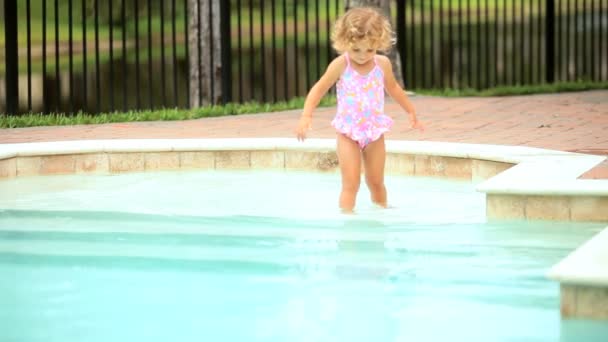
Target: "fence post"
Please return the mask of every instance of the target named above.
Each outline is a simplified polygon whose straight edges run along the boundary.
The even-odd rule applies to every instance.
[[[6,81],[6,110],[7,114],[17,114],[19,110],[18,77],[18,55],[17,32],[17,11],[16,0],[4,0],[4,7],[5,31],[5,59]]]
[[[230,7],[230,1],[220,1],[220,32],[221,56],[222,100],[224,104],[231,102],[232,98],[232,90],[231,86],[232,82],[231,63],[231,33],[230,26],[231,22]]]
[[[546,31],[545,40],[545,48],[546,52],[545,54],[546,58],[545,62],[546,68],[546,83],[553,83],[555,80],[555,15],[556,17],[555,8],[555,0],[546,0],[546,17],[545,24],[546,22],[545,33]]]
[[[200,19],[199,0],[188,0],[188,35],[189,68],[188,76],[189,75],[189,107],[194,108],[201,106],[200,85],[200,63],[199,54],[200,56],[199,47],[200,49],[199,40],[199,21]]]
[[[223,89],[228,86],[223,83],[223,74],[230,71],[230,65],[222,66],[223,60],[221,50],[224,45],[221,41],[220,12],[223,1],[217,0],[189,0],[189,6],[189,42],[189,46],[190,104],[190,108],[219,103],[224,101]],[[229,70],[224,71],[225,67]]]
[[[406,49],[405,42],[406,36],[405,5],[405,0],[397,0],[396,13],[396,18],[397,48],[399,53],[402,70],[401,75],[402,79],[405,80],[404,72],[406,68],[406,61],[405,57],[406,53]]]

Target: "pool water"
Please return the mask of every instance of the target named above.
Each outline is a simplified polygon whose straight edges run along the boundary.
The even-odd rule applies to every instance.
[[[447,341],[599,341],[608,331],[604,322],[559,320],[559,285],[545,278],[546,270],[605,226],[593,223],[494,221],[485,220],[485,198],[469,183],[426,178],[387,177],[390,209],[374,208],[364,185],[361,190],[355,215],[343,215],[337,209],[340,175],[329,173],[262,171],[147,172],[121,175],[30,177],[0,181],[0,341]]]

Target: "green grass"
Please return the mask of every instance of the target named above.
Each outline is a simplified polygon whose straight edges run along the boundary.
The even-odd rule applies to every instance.
[[[262,103],[252,102],[240,104],[215,105],[202,107],[189,110],[177,109],[168,109],[149,111],[135,111],[94,114],[78,113],[73,115],[65,114],[40,114],[36,113],[11,116],[0,114],[0,128],[11,128],[41,126],[54,126],[95,124],[144,121],[164,121],[187,120],[209,117],[270,112],[298,109],[303,108],[304,98],[300,97],[287,101],[272,103]],[[608,82],[577,81],[531,86],[520,86],[498,87],[480,91],[472,89],[460,90],[449,89],[441,90],[414,90],[416,94],[430,96],[456,97],[471,96],[483,97],[494,96],[507,96],[565,92],[604,89],[608,89]],[[319,103],[322,107],[335,105],[336,101],[335,96],[327,96]]]
[[[578,91],[608,89],[608,82],[577,81],[575,82],[560,82],[551,84],[516,86],[502,86],[483,90],[469,89],[413,89],[414,92],[421,95],[451,97],[482,97],[503,96],[526,95],[548,93],[554,93]]]
[[[95,124],[144,121],[165,121],[186,120],[210,117],[259,113],[280,111],[303,108],[304,98],[300,97],[287,101],[272,103],[263,103],[251,102],[240,104],[215,105],[202,107],[189,110],[181,109],[168,109],[149,111],[134,111],[94,114],[78,113],[73,115],[65,114],[43,114],[35,113],[12,116],[0,114],[0,128],[11,128],[41,126],[55,126]],[[335,104],[335,97],[328,96],[321,100],[320,106],[330,106]]]

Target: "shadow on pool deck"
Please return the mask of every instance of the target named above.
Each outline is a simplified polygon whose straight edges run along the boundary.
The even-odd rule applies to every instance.
[[[405,113],[393,102],[387,101],[386,112],[395,118],[395,126],[385,137],[394,140],[413,140],[525,146],[608,156],[608,89],[582,92],[520,96],[478,98],[470,97],[454,98],[419,96],[411,96],[420,120],[426,125],[425,133],[411,130]],[[59,126],[6,129],[0,129],[0,143],[34,142],[89,139],[166,138],[212,138],[293,137],[293,131],[300,113],[298,109],[289,111],[198,119],[194,120],[120,123],[97,125]],[[314,116],[309,138],[332,138],[336,135],[329,124],[336,108],[319,108]],[[587,179],[608,179],[608,163],[606,161],[580,177]]]

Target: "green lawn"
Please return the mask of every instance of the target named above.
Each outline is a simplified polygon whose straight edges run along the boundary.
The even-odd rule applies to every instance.
[[[470,96],[482,97],[501,96],[526,95],[548,93],[554,93],[604,89],[608,89],[608,81],[599,82],[583,81],[577,82],[560,82],[552,84],[531,85],[521,86],[502,86],[483,90],[467,89],[427,89],[413,90],[418,94],[432,96],[459,97]]]
[[[43,126],[110,123],[121,122],[187,120],[208,117],[257,113],[279,111],[302,108],[305,99],[300,97],[287,101],[283,101],[275,103],[262,103],[252,102],[240,104],[232,104],[207,106],[193,109],[168,109],[149,111],[137,111],[94,114],[77,113],[73,115],[61,114],[41,114],[35,113],[16,116],[8,116],[4,114],[0,114],[0,128],[9,128]],[[320,106],[329,106],[335,104],[335,97],[328,96],[321,100]]]

